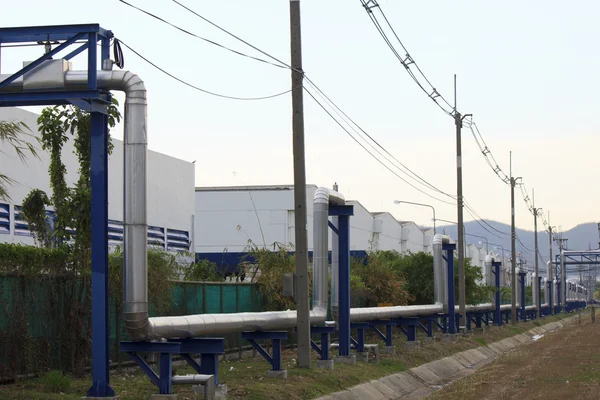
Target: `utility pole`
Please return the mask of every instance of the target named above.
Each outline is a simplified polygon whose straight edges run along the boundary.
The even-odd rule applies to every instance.
[[[463,208],[462,168],[462,148],[461,137],[462,123],[463,119],[472,114],[466,114],[463,116],[457,111],[456,74],[454,76],[454,114],[456,130],[456,149],[457,171],[457,209],[458,219],[457,223],[458,227],[458,261],[459,283],[459,313],[461,314],[459,327],[466,327],[466,304],[465,281],[464,255],[465,251],[465,246]]]
[[[535,300],[536,308],[536,317],[539,317],[541,314],[540,295],[538,283],[539,272],[538,263],[538,257],[539,255],[538,242],[537,218],[539,210],[535,206],[535,200],[534,189],[532,189],[532,209],[534,217],[534,247],[535,245],[534,253],[535,251],[534,260],[534,270],[535,278],[533,284],[533,295]]]
[[[566,279],[567,281],[566,267],[563,251],[566,247],[567,238],[563,238],[561,233],[561,237],[555,238],[554,237],[554,241],[559,244],[559,248],[561,263],[561,299],[563,310],[564,313],[566,302]]]
[[[512,173],[512,150],[510,153],[510,175],[511,197],[511,270],[511,321],[513,325],[516,324],[517,313],[516,306],[516,298],[517,294],[516,287],[517,282],[516,277],[516,246],[515,242],[516,238],[515,225],[515,200],[514,191],[517,178],[513,178]]]
[[[310,318],[309,295],[308,268],[307,219],[305,151],[303,99],[303,78],[301,42],[300,0],[290,0],[290,28],[291,50],[291,80],[293,121],[292,119],[293,139],[294,189],[295,215],[295,253],[296,275],[297,329],[298,353],[298,367],[305,368],[310,368],[311,353],[310,342]]]

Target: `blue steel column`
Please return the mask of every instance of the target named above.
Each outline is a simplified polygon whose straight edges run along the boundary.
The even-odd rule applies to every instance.
[[[557,283],[557,294],[556,292],[557,299],[557,303],[558,313],[560,313],[562,308],[561,305],[562,304],[561,301],[562,297],[561,294],[561,283],[559,280]]]
[[[448,334],[455,334],[456,332],[455,298],[454,289],[454,252],[456,245],[454,244],[449,244],[447,245],[443,245],[443,249],[446,250],[447,266],[447,275],[448,277],[447,282],[448,286],[447,290],[448,296]]]
[[[339,308],[339,356],[350,356],[350,270],[349,215],[340,215],[338,220],[339,252]]]
[[[554,313],[553,294],[552,288],[553,284],[553,281],[551,280],[550,279],[547,283],[548,297],[549,315],[555,314]]]
[[[525,281],[526,273],[520,272],[522,273],[519,273],[520,277],[521,297],[520,302],[521,300],[521,318],[524,322],[526,319],[526,302]]]
[[[502,326],[501,309],[501,299],[500,276],[500,270],[501,262],[493,262],[493,265],[495,277],[495,285],[496,289],[495,296],[495,302],[496,306],[495,311],[495,319],[497,326]]]
[[[542,306],[541,293],[542,283],[542,279],[541,277],[537,277],[536,280],[537,286],[538,300],[537,309],[538,307],[538,312],[537,314],[538,318],[542,316]]]
[[[108,137],[107,116],[93,111],[91,115],[91,171],[92,243],[92,338],[92,385],[88,392],[88,396],[93,397],[114,396],[114,391],[109,385],[109,341],[108,308],[108,236],[107,232],[108,220],[108,203],[107,199],[108,191],[108,157],[107,153],[108,143]]]

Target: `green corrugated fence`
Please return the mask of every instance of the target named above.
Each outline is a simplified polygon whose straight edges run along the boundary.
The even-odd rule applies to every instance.
[[[76,304],[71,298],[87,298],[81,295],[87,288],[68,279],[57,277],[40,279],[18,276],[0,276],[0,378],[9,379],[19,375],[34,373],[50,369],[60,369],[72,371],[81,371],[89,366],[91,343],[91,327],[90,304]],[[172,288],[170,307],[166,315],[184,315],[210,313],[226,313],[260,311],[262,303],[260,293],[255,285],[243,283],[176,282]],[[118,342],[129,339],[122,323],[122,316],[113,299],[109,299],[110,353],[112,363],[130,359],[118,351]],[[226,347],[233,348],[243,345],[238,333],[226,336]]]

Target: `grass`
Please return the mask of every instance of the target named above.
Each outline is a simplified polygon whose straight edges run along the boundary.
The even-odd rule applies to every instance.
[[[288,379],[282,381],[265,377],[270,365],[261,358],[249,358],[232,361],[222,361],[219,365],[220,381],[228,386],[228,399],[241,399],[256,400],[260,399],[291,400],[311,399],[345,389],[361,383],[403,371],[421,364],[452,355],[461,351],[482,346],[525,331],[535,326],[530,322],[520,324],[519,328],[509,326],[499,329],[491,329],[477,335],[461,337],[458,342],[436,342],[423,344],[419,350],[403,351],[402,346],[405,341],[396,331],[394,343],[397,347],[397,355],[379,355],[379,363],[359,363],[355,366],[336,364],[334,370],[306,369],[297,368],[295,362],[296,352],[288,349],[283,352],[283,366],[288,372]],[[69,388],[57,393],[51,390],[39,379],[28,380],[8,385],[0,386],[0,399],[23,399],[71,400],[80,399],[87,391],[90,385],[90,376],[82,378],[71,378]],[[146,400],[157,391],[155,386],[139,371],[131,373],[116,371],[111,375],[111,385],[122,400]],[[190,400],[196,398],[188,385],[174,387],[181,400]],[[188,374],[194,372],[188,367],[174,367],[175,374]],[[381,343],[377,337],[368,335],[367,343]],[[543,323],[559,320],[559,316],[545,317]],[[423,339],[423,334],[419,333],[419,339]]]
[[[584,400],[598,399],[600,391],[600,350],[597,345],[597,338],[600,333],[600,324],[592,324],[582,318],[581,324],[572,324],[529,345],[521,347],[504,355],[498,360],[473,374],[450,385],[432,394],[428,399],[435,400],[477,400],[483,398],[491,400],[542,398],[552,399],[575,398]]]
[[[48,372],[39,379],[41,384],[47,392],[55,392],[59,393],[68,391],[71,386],[71,380],[69,376],[65,375],[62,371],[57,370],[53,370]]]

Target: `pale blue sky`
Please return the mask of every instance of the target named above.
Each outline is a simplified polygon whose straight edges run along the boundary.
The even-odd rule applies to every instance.
[[[460,111],[474,114],[485,138],[503,168],[508,172],[508,151],[513,150],[513,168],[516,176],[522,176],[529,190],[535,187],[537,204],[552,213],[552,224],[566,228],[596,219],[599,134],[598,106],[600,55],[598,51],[600,3],[594,0],[569,2],[549,1],[415,1],[379,1],[403,42],[434,85],[448,99],[452,99],[452,75],[458,74]],[[304,69],[311,78],[357,122],[405,164],[443,190],[455,194],[454,124],[415,85],[378,35],[358,0],[302,1]],[[220,99],[193,91],[163,75],[124,48],[126,68],[140,75],[148,87],[150,148],[190,161],[196,160],[196,185],[284,184],[292,182],[291,103],[289,95],[265,101],[245,102]],[[3,4],[0,26],[40,25],[97,22],[158,65],[202,88],[235,96],[262,96],[285,90],[290,86],[290,72],[247,60],[190,37],[114,0],[52,2],[31,0],[25,9],[18,1]],[[308,183],[330,186],[336,180],[347,197],[358,200],[373,211],[390,210],[399,218],[431,225],[429,210],[416,207],[392,205],[394,198],[435,205],[438,218],[456,220],[455,208],[432,200],[398,180],[361,149],[305,95]],[[289,1],[283,0],[244,1],[240,0],[200,1],[182,0],[186,5],[283,60],[289,61]],[[465,197],[482,217],[510,222],[509,189],[490,171],[468,130],[463,131]],[[259,55],[167,0],[130,1],[205,37],[251,54]],[[33,59],[42,49],[2,50],[2,73],[14,72],[24,60]],[[530,229],[533,221],[517,192],[517,226]],[[81,58],[74,65],[84,69]]]

